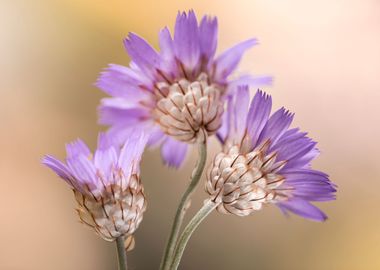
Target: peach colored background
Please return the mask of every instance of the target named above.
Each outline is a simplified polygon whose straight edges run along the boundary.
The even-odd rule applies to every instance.
[[[0,112],[2,117],[0,139],[0,270],[67,270],[76,269],[87,270],[116,269],[114,245],[103,241],[77,221],[71,192],[63,182],[40,164],[41,157],[48,152],[64,158],[64,143],[80,136],[93,147],[100,127],[96,125],[96,107],[103,94],[92,85],[101,69],[111,62],[127,65],[128,59],[121,42],[129,31],[137,32],[157,47],[157,31],[166,24],[172,28],[177,10],[195,9],[198,15],[213,14],[219,16],[221,50],[243,39],[254,36],[259,38],[261,45],[248,53],[241,66],[241,70],[275,75],[274,87],[264,89],[273,95],[275,106],[285,106],[296,113],[295,124],[308,131],[318,142],[323,155],[313,164],[331,175],[331,179],[339,185],[338,201],[321,205],[331,218],[322,225],[293,216],[288,220],[273,206],[247,218],[240,218],[213,213],[194,235],[183,258],[182,269],[339,270],[380,269],[380,182],[379,154],[380,150],[380,0],[263,1],[244,0],[224,1],[173,1],[115,1],[75,0],[59,1],[39,0],[31,1],[3,0],[0,4]],[[194,152],[181,172],[162,167],[158,151],[150,151],[145,154],[142,169],[149,205],[143,222],[136,235],[137,247],[129,256],[130,269],[157,269],[175,207],[196,158]],[[200,205],[206,195],[200,187],[194,199],[192,214]],[[212,143],[212,152],[217,150],[217,143]]]

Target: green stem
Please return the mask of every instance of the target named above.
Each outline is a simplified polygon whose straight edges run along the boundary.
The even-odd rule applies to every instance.
[[[127,270],[127,259],[125,247],[124,242],[124,237],[122,236],[118,236],[120,237],[116,238],[117,249],[119,268],[119,270]]]
[[[180,202],[175,215],[174,221],[172,225],[171,231],[160,266],[160,270],[168,270],[170,267],[174,253],[178,238],[180,229],[182,224],[189,201],[191,195],[195,189],[200,179],[205,166],[206,161],[207,157],[207,149],[206,142],[200,142],[198,148],[199,154],[199,158],[196,166],[193,171],[190,183],[183,195]]]
[[[204,219],[218,206],[218,204],[210,200],[204,204],[204,205],[192,219],[189,223],[185,228],[179,240],[171,267],[172,270],[177,270],[186,246],[191,236],[195,230]]]

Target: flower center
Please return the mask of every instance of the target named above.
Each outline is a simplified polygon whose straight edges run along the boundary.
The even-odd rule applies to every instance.
[[[255,211],[260,209],[264,203],[274,200],[278,194],[276,190],[284,181],[284,177],[277,173],[285,164],[285,161],[276,162],[276,153],[266,154],[269,145],[268,141],[256,149],[246,154],[241,154],[239,146],[235,145],[230,148],[227,153],[219,153],[215,158],[207,176],[206,191],[210,194],[214,201],[219,202],[218,211],[226,214],[230,213],[242,216],[248,215]]]
[[[180,80],[170,85],[170,84],[163,82],[156,85],[156,95],[158,99],[157,105],[153,112],[157,122],[165,133],[181,141],[192,143],[199,139],[204,141],[206,136],[215,134],[221,124],[221,116],[223,112],[223,104],[221,100],[222,89],[216,85],[208,83],[206,74],[201,74],[198,79],[192,82],[185,79]]]

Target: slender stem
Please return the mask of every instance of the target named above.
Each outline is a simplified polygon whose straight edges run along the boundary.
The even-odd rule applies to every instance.
[[[192,234],[202,221],[218,206],[218,204],[210,200],[204,204],[204,205],[192,219],[189,223],[185,228],[180,238],[177,246],[175,252],[174,258],[171,267],[172,270],[177,270],[186,246]]]
[[[207,149],[206,142],[202,142],[198,144],[199,158],[197,164],[192,173],[190,184],[184,193],[178,206],[172,226],[171,231],[160,266],[160,270],[165,270],[169,269],[171,264],[178,238],[180,229],[182,224],[189,201],[191,195],[195,189],[200,179],[205,166],[206,161],[207,157]]]
[[[119,268],[119,270],[127,270],[127,259],[125,247],[124,242],[124,237],[122,236],[118,236],[120,237],[116,238],[117,249]]]

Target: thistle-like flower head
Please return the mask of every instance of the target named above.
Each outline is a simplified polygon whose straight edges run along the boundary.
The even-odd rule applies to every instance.
[[[98,146],[93,156],[84,142],[79,139],[66,145],[66,149],[67,153],[66,162],[62,162],[51,156],[45,156],[42,163],[50,168],[70,185],[74,192],[75,198],[78,204],[77,211],[81,221],[92,228],[105,240],[112,241],[121,235],[128,236],[132,235],[139,225],[142,220],[144,212],[146,208],[146,202],[142,185],[139,178],[139,165],[142,153],[146,144],[147,136],[143,135],[134,135],[129,138],[121,149],[114,147],[106,135],[100,133],[98,141]]]
[[[217,39],[217,19],[205,16],[198,25],[194,11],[186,13],[178,13],[173,38],[166,27],[160,31],[159,36],[160,51],[158,52],[143,39],[131,32],[124,42],[125,47],[132,61],[128,67],[112,64],[101,74],[97,82],[97,86],[113,97],[103,99],[100,106],[100,123],[111,126],[109,133],[121,142],[127,137],[130,132],[139,129],[150,134],[149,145],[161,145],[161,150],[164,161],[170,166],[179,167],[187,154],[188,145],[198,140],[205,140],[207,136],[215,134],[221,124],[225,95],[238,83],[244,83],[254,85],[268,84],[272,80],[268,77],[256,77],[245,75],[232,79],[231,75],[236,68],[244,52],[249,48],[257,44],[257,39],[251,39],[238,44],[216,57]]]
[[[228,102],[228,111],[225,115],[223,126],[218,135],[224,144],[222,152],[216,155],[208,173],[208,179],[206,183],[206,190],[214,201],[220,203],[217,210],[223,213],[229,213],[241,216],[249,215],[262,208],[264,204],[273,203],[286,213],[290,211],[303,217],[319,221],[325,220],[327,215],[309,202],[314,201],[327,201],[335,199],[336,186],[330,181],[325,173],[311,169],[310,163],[319,153],[316,147],[316,143],[309,138],[297,128],[288,129],[293,119],[293,115],[283,108],[280,109],[270,116],[272,101],[270,96],[260,91],[257,92],[249,106],[249,94],[248,87],[240,87],[234,96],[231,96]]]

